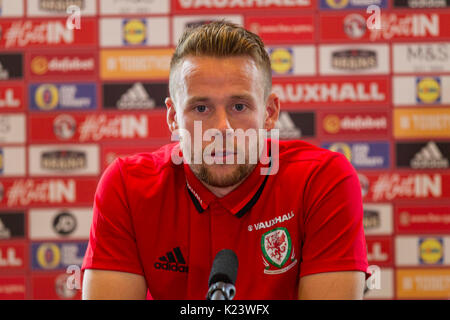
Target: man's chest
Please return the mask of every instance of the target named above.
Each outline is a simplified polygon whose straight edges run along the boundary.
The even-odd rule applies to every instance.
[[[204,299],[208,289],[208,278],[215,255],[222,249],[231,249],[237,254],[239,265],[236,286],[236,299],[283,299],[296,298],[301,252],[301,233],[302,209],[294,197],[282,197],[279,189],[266,194],[243,216],[239,218],[232,215],[217,203],[212,203],[206,211],[199,213],[188,200],[178,198],[176,211],[169,211],[162,203],[160,208],[152,208],[159,213],[145,216],[136,224],[136,238],[140,256],[148,285],[152,296],[156,299]]]

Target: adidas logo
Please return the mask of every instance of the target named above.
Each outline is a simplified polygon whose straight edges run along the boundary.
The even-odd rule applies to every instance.
[[[1,219],[0,220],[0,239],[7,239],[11,237],[11,233],[9,229],[4,225]]]
[[[275,129],[279,129],[279,138],[282,139],[298,138],[301,137],[301,129],[297,128],[295,124],[291,118],[288,112],[280,112],[280,115],[278,120],[275,125]]]
[[[155,107],[155,103],[154,99],[151,99],[141,82],[137,82],[129,89],[122,95],[117,104],[118,109],[152,109]]]
[[[449,160],[444,157],[436,144],[432,140],[418,152],[411,161],[411,167],[415,169],[426,168],[449,168]]]
[[[159,258],[159,261],[154,263],[154,268],[159,269],[176,272],[188,272],[188,267],[184,258],[181,252],[180,247],[176,247],[171,251],[167,252],[166,255]]]
[[[9,79],[9,71],[5,69],[4,68],[1,62],[0,65],[0,79],[2,80]]]

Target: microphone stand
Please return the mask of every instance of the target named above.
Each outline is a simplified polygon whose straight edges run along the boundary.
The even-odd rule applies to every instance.
[[[207,300],[231,300],[234,298],[236,291],[235,287],[233,284],[224,282],[217,282],[213,284],[212,284],[209,289],[207,295]]]

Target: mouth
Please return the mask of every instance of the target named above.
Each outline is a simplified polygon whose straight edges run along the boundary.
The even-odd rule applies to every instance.
[[[211,154],[212,157],[224,157],[233,156],[237,154],[235,151],[230,151],[224,150],[222,151],[216,151],[218,152],[213,151]]]
[[[222,151],[214,150],[208,155],[204,155],[204,160],[205,160],[207,164],[236,164],[237,158],[237,154],[239,154],[235,151],[230,151],[224,150]]]

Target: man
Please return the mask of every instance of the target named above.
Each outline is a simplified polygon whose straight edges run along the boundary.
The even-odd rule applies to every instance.
[[[117,160],[105,171],[97,189],[89,244],[84,261],[83,299],[144,299],[148,290],[154,299],[205,299],[208,288],[208,278],[215,255],[222,249],[232,249],[238,256],[239,266],[236,284],[236,299],[362,299],[367,264],[360,185],[355,171],[342,155],[299,141],[284,141],[264,140],[258,134],[256,142],[248,136],[239,142],[238,130],[248,132],[273,129],[278,118],[280,107],[279,99],[271,90],[271,73],[270,60],[259,37],[235,25],[224,22],[214,22],[185,32],[181,38],[172,59],[169,85],[170,97],[166,99],[168,128],[180,136],[180,142],[168,145],[153,153],[144,153]],[[251,161],[256,151],[257,161]]]

